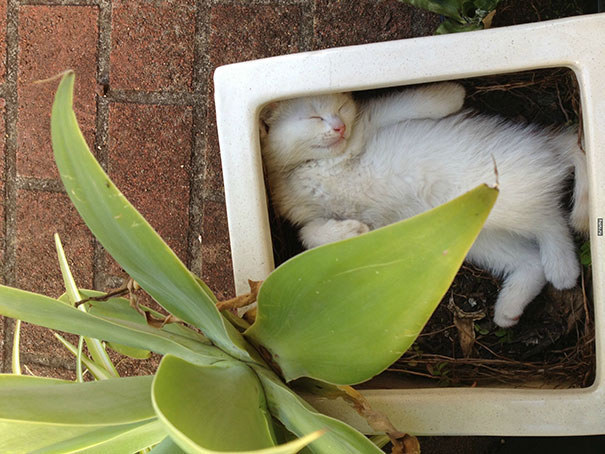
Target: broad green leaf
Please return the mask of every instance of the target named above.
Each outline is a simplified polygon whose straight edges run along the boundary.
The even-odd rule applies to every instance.
[[[150,397],[153,376],[140,376],[81,383],[59,383],[55,381],[41,380],[32,381],[29,377],[21,377],[29,380],[15,384],[15,378],[6,380],[0,379],[0,421],[25,421],[52,424],[97,425],[113,425],[144,421],[155,416]]]
[[[237,454],[296,454],[297,453],[308,444],[315,440],[322,435],[321,430],[310,434],[302,438],[274,447],[251,451],[237,451]],[[166,437],[163,441],[152,449],[151,454],[181,454],[186,453],[179,446],[175,444],[170,437]],[[197,447],[196,449],[188,452],[212,453],[211,451],[205,450],[200,451]],[[220,451],[221,454],[236,454],[235,452]]]
[[[114,185],[90,152],[78,126],[73,109],[73,99],[74,73],[70,71],[63,76],[56,93],[51,116],[51,137],[56,162],[66,191],[86,224],[104,247],[133,279],[137,281],[158,303],[175,316],[201,329],[216,345],[236,358],[248,361],[254,358],[262,362],[236,329],[224,320],[206,290],[199,286],[194,277],[147,222]]]
[[[19,318],[27,322],[53,329],[123,344],[142,349],[150,349],[161,354],[171,353],[195,363],[208,364],[230,357],[217,348],[194,340],[190,338],[131,321],[114,318],[96,316],[79,310],[60,301],[40,295],[0,285],[0,314],[12,318]]]
[[[121,297],[111,297],[104,301],[91,301],[84,303],[89,313],[109,319],[114,319],[130,321],[139,325],[144,329],[148,329],[146,319],[130,305],[129,300]],[[181,324],[173,323],[164,325],[160,330],[165,332],[183,336],[208,345],[211,345],[210,341],[198,332],[193,329]],[[150,350],[138,348],[114,342],[109,342],[108,346],[117,352],[136,359],[147,359],[150,355]],[[84,297],[101,297],[106,295],[105,293],[93,290],[83,289],[78,290]],[[141,309],[148,312],[153,316],[160,319],[163,315],[143,305],[138,305]],[[59,300],[67,300],[67,295],[62,295]]]
[[[112,437],[124,430],[129,430],[133,424],[120,424],[112,426],[77,425],[58,425],[42,423],[33,423],[25,421],[13,422],[6,422],[0,419],[0,451],[4,454],[19,454],[37,452],[65,453],[65,451],[47,450],[47,447],[75,439],[86,440],[89,436],[92,443],[98,443],[99,430],[108,437]]]
[[[242,332],[246,330],[250,325],[246,320],[237,316],[228,310],[223,310],[221,313],[229,323],[231,323],[238,331]],[[216,304],[218,301],[215,296],[204,282],[198,277],[194,275],[195,280],[200,286],[208,295]]]
[[[326,430],[326,433],[317,440],[311,443],[306,449],[314,454],[379,454],[383,452],[360,432],[340,421],[319,413],[287,387],[274,373],[262,367],[253,366],[262,384],[265,394],[268,407],[272,415],[276,418],[291,432],[299,436],[303,436],[318,430]]]
[[[268,350],[288,381],[304,375],[334,384],[354,384],[364,381],[381,372],[404,353],[416,338],[444,295],[488,215],[497,197],[497,190],[483,185],[447,203],[420,215],[357,237],[308,251],[288,261],[272,273],[263,284],[258,295],[258,312],[255,324],[245,333],[252,341]]]
[[[121,344],[110,342],[106,345],[115,351],[125,356],[135,359],[142,360],[147,359],[151,357],[151,351],[147,350],[136,348]]]
[[[168,435],[167,437],[154,447],[150,452],[150,454],[185,454],[185,452],[177,445],[174,442]]]
[[[156,374],[152,388],[152,398],[154,407],[159,418],[165,423],[167,431],[174,442],[187,452],[209,453],[215,451],[248,451],[271,447],[275,444],[270,415],[266,409],[265,399],[260,382],[252,370],[242,362],[222,362],[209,366],[198,366],[171,355],[166,355],[162,360]]]
[[[111,298],[106,301],[92,301],[86,304],[90,313],[94,315],[122,320],[127,320],[143,326],[148,325],[145,317],[133,308],[128,300],[124,298]],[[171,333],[190,338],[199,342],[210,345],[210,341],[202,335],[190,328],[179,324],[172,323],[164,325],[160,330]],[[114,350],[124,355],[137,359],[145,359],[150,357],[150,350],[137,348],[113,342],[111,342],[107,345]],[[157,318],[163,318],[161,314],[140,304],[141,309],[148,312],[153,316]],[[86,296],[99,296],[103,293],[90,290],[85,291]]]
[[[9,388],[15,389],[16,388],[22,388],[43,386],[65,384],[73,384],[73,382],[67,380],[43,377],[15,374],[0,374],[0,389]]]
[[[43,447],[32,452],[32,454],[61,453],[67,453],[106,454],[131,454],[156,444],[165,436],[165,430],[161,422],[155,418],[144,422],[95,428],[81,434]]]
[[[133,424],[146,422],[155,417],[150,397],[152,377],[135,377],[83,383],[75,383],[52,379],[44,379],[36,377],[0,375],[0,453],[19,452],[30,452],[53,444],[80,437],[84,437],[101,429],[114,427],[113,436],[122,429],[126,430]],[[117,426],[123,426],[120,430]]]
[[[88,312],[94,315],[111,318],[129,321],[143,325],[147,325],[145,317],[134,309],[130,304],[128,299],[121,297],[113,297],[103,301],[90,301],[86,303]],[[193,329],[178,323],[171,323],[164,326],[159,330],[182,336],[211,346],[211,342],[204,336]],[[105,295],[103,292],[85,289],[80,289],[80,292],[87,297],[99,297]],[[164,317],[160,313],[143,305],[138,306],[144,311],[149,312],[153,317],[160,318]]]
[[[60,268],[64,282],[69,303],[72,305],[81,300],[81,296],[68,264],[67,259],[59,236],[56,232],[54,237]],[[107,375],[115,377],[120,377],[108,355],[100,340],[87,337],[83,338],[91,355],[96,364],[107,371]],[[81,364],[80,362],[81,354],[77,354],[78,360],[78,380],[82,382],[80,373],[81,369]],[[85,312],[85,306],[82,305],[77,308]],[[81,346],[79,351],[81,352]]]

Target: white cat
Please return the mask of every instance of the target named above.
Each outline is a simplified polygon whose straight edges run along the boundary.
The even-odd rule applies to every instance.
[[[465,95],[464,87],[455,83],[440,83],[413,89],[357,104],[350,94],[334,94],[287,100],[268,106],[261,115],[261,137],[263,157],[268,173],[272,197],[278,213],[300,227],[300,237],[305,247],[310,248],[360,234],[412,216],[446,202],[482,183],[494,181],[494,159],[498,167],[500,196],[466,259],[505,279],[496,303],[494,320],[499,326],[508,327],[517,323],[524,309],[549,281],[558,289],[568,289],[576,284],[580,269],[566,214],[560,205],[566,178],[575,173],[574,203],[569,222],[577,231],[585,232],[588,228],[588,196],[585,155],[579,147],[575,133],[514,124],[499,118],[461,112]]]

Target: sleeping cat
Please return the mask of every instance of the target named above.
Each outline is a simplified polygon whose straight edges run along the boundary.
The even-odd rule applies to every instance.
[[[496,303],[494,320],[500,327],[509,327],[517,323],[524,309],[549,281],[559,290],[575,286],[580,270],[567,217],[560,205],[566,178],[575,173],[574,202],[569,222],[576,231],[586,232],[588,228],[588,196],[585,155],[579,147],[575,133],[514,124],[497,117],[489,117],[462,110],[465,94],[464,87],[455,83],[438,83],[357,104],[350,94],[333,94],[287,100],[269,105],[261,115],[261,144],[273,201],[278,212],[300,228],[300,237],[305,247],[310,248],[351,237],[415,215],[446,202],[482,183],[494,180],[494,160],[498,167],[500,194],[482,230],[467,256],[467,260],[505,279]]]

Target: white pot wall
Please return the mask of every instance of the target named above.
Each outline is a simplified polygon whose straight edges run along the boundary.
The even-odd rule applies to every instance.
[[[216,110],[236,288],[238,294],[248,291],[247,279],[263,280],[274,268],[257,127],[257,117],[262,106],[271,101],[313,94],[378,88],[551,67],[569,67],[575,72],[581,91],[585,141],[589,170],[591,221],[595,225],[605,206],[605,179],[598,177],[605,174],[605,83],[605,13],[504,28],[347,47],[283,56],[219,67],[215,73]],[[406,390],[372,390],[363,392],[376,408],[385,412],[398,427],[415,434],[438,435],[572,435],[605,433],[604,333],[605,309],[603,292],[605,245],[595,228],[591,228],[596,337],[596,381],[590,388],[578,390],[548,390],[469,388],[441,388]],[[343,402],[314,400],[313,404],[323,412],[340,417],[363,430],[369,430],[363,421]]]

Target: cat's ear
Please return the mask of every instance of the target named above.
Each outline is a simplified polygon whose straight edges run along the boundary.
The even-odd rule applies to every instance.
[[[259,118],[259,136],[262,141],[268,134],[269,128],[269,126],[268,125],[263,118]]]
[[[279,104],[279,102],[273,102],[264,106],[260,113],[260,119],[268,125],[272,116],[276,109]]]
[[[270,120],[279,102],[273,102],[263,107],[260,113],[259,118],[259,135],[262,141],[267,135],[269,130],[270,124]]]

